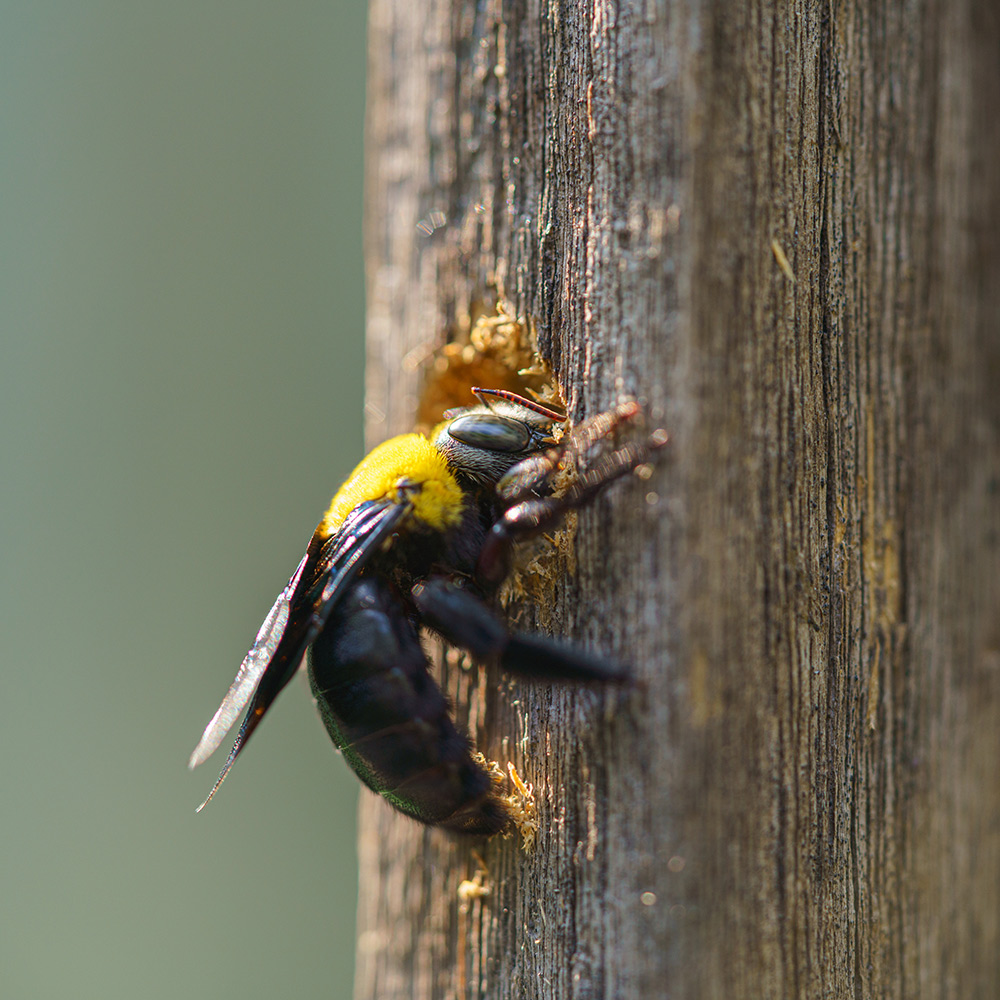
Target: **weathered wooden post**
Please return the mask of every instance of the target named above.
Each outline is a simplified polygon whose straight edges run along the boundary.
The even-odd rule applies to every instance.
[[[642,685],[630,696],[541,688],[451,669],[446,686],[464,704],[483,751],[512,758],[537,789],[543,828],[530,855],[509,840],[479,845],[491,892],[461,913],[456,887],[479,867],[472,848],[405,820],[369,796],[363,804],[358,998],[579,998],[994,997],[1000,981],[1000,136],[1000,16],[975,2],[874,5],[582,0],[372,0],[367,215],[370,433],[375,440],[410,423],[418,376],[402,362],[501,297],[532,322],[576,419],[605,408],[622,395],[638,396],[676,442],[651,481],[622,489],[581,515],[577,572],[554,595],[564,632],[634,663]]]

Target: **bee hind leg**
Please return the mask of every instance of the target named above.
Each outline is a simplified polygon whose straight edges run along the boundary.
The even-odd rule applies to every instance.
[[[627,682],[630,673],[621,665],[543,636],[510,632],[499,618],[474,594],[454,581],[441,577],[435,577],[413,588],[412,595],[423,622],[450,643],[467,650],[478,660],[489,663],[497,662],[506,671],[536,680],[582,682],[586,681]]]

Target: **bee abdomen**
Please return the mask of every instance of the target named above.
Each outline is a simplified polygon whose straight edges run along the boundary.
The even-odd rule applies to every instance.
[[[468,737],[459,731],[450,717],[448,702],[431,676],[416,630],[388,586],[373,576],[356,582],[312,645],[309,667],[310,682],[329,735],[361,779],[398,809],[423,822],[466,833],[491,834],[505,828],[510,818],[487,771],[474,759]]]

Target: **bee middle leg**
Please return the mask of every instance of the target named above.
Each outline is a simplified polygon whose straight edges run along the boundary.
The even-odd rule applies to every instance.
[[[509,631],[504,624],[476,595],[452,580],[442,577],[434,577],[412,588],[412,596],[423,622],[450,643],[468,651],[478,660],[489,663],[496,662],[506,671],[537,680],[622,682],[628,680],[629,672],[622,666],[546,637]]]

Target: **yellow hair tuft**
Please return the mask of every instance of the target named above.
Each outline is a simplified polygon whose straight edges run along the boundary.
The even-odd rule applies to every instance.
[[[413,433],[392,438],[372,450],[360,463],[334,497],[320,525],[320,533],[326,538],[335,533],[351,511],[364,502],[383,499],[401,502],[400,487],[405,483],[408,488],[408,499],[413,505],[412,520],[432,529],[441,531],[460,522],[464,506],[464,498],[458,483],[443,456],[424,435]]]

